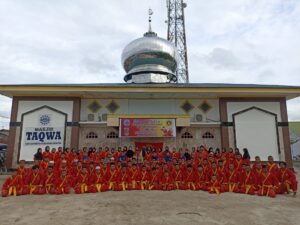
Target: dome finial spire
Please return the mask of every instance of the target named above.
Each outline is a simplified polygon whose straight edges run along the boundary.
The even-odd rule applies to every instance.
[[[152,31],[152,26],[151,26],[153,11],[150,7],[148,11],[149,19],[148,17],[149,26],[148,31],[143,35],[146,37],[156,37],[157,35],[156,33]]]
[[[148,23],[149,21],[149,28],[148,32],[151,33],[152,31],[152,29],[151,25],[152,19],[153,11],[150,7],[148,11],[149,18]]]

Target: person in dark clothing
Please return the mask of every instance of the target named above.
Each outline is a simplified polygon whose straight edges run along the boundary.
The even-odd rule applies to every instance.
[[[251,160],[250,159],[250,155],[247,148],[244,148],[243,151],[244,152],[243,155],[243,159]]]
[[[130,148],[129,148],[126,153],[126,155],[128,158],[132,158],[134,154],[134,151]]]
[[[191,160],[191,156],[188,150],[189,149],[186,149],[184,154],[183,157],[186,161],[189,160]]]
[[[37,160],[42,161],[43,159],[42,152],[42,148],[38,148],[37,151],[38,152],[34,155],[34,159]]]

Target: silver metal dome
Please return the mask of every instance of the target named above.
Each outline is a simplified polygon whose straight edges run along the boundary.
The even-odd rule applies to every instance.
[[[166,83],[177,80],[175,73],[177,66],[177,59],[178,55],[176,47],[170,42],[164,39],[157,37],[156,33],[155,33],[150,30],[146,34],[145,32],[144,37],[136,39],[127,45],[124,49],[122,55],[122,64],[127,74],[125,75],[124,80],[129,83]]]

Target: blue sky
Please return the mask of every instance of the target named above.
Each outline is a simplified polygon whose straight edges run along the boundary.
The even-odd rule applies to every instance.
[[[162,37],[166,37],[167,27],[165,21],[167,17],[166,4],[164,0],[123,0],[48,0],[0,0],[0,82],[4,84],[23,83],[94,83],[123,82],[124,73],[120,61],[121,53],[126,44],[142,35],[147,30],[147,11],[150,6],[154,11],[152,28]],[[295,85],[300,85],[300,0],[225,0],[195,1],[187,0],[186,17],[186,25],[190,78],[191,82],[280,84]],[[288,102],[289,119],[294,120],[300,120],[300,98]],[[0,115],[10,116],[11,100],[0,96]],[[0,118],[0,128],[8,122]]]

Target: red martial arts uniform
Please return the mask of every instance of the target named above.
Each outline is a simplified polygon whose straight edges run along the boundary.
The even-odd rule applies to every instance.
[[[297,180],[295,175],[294,172],[287,168],[282,168],[278,170],[278,174],[280,185],[277,191],[278,195],[279,194],[289,193],[292,190],[295,194],[297,191]]]
[[[153,171],[150,176],[149,189],[150,190],[158,190],[162,189],[160,187],[160,177],[158,172],[156,170],[153,174]]]
[[[31,171],[26,180],[26,184],[24,185],[23,192],[25,194],[43,194],[43,180],[41,175],[40,172],[35,173]]]
[[[24,185],[23,182],[21,175],[17,175],[15,176],[11,176],[6,179],[2,187],[2,197],[5,197],[13,195],[14,196],[22,195],[22,190]]]
[[[247,172],[244,170],[242,170],[239,175],[239,193],[254,195],[256,190],[257,190],[257,182],[255,174],[251,171]]]
[[[175,186],[176,188],[175,183],[173,177],[168,174],[169,175],[166,175],[162,176],[160,181],[161,187],[162,190],[165,191],[175,190]]]
[[[192,169],[193,170],[188,171],[190,170],[187,170],[186,175],[184,179],[184,189],[187,190],[187,189],[192,190],[196,190],[195,181],[196,183],[196,178],[194,170]]]
[[[105,181],[104,174],[100,172],[99,173],[95,172],[97,173],[91,174],[89,175],[88,180],[88,192],[92,193],[108,191],[108,187],[104,185]]]
[[[148,190],[149,188],[149,184],[150,176],[149,172],[145,170],[146,171],[141,171],[141,190]]]
[[[199,171],[198,170],[195,176],[196,177],[195,181],[195,184],[196,190],[202,190],[207,191],[208,189],[208,182],[209,184],[208,176],[204,173],[203,169],[201,172]]]
[[[211,180],[208,182],[207,189],[209,193],[214,194],[221,194],[219,193],[223,192],[220,182],[219,183],[218,179],[214,180]]]
[[[222,189],[226,192],[234,192],[238,193],[239,192],[238,187],[239,178],[239,174],[237,170],[232,170],[234,171],[227,170],[224,175],[223,183],[222,185]]]
[[[178,169],[180,170],[173,170],[172,175],[173,179],[175,183],[176,189],[183,190],[185,189],[184,180],[185,174],[182,170]]]
[[[76,194],[78,194],[87,193],[88,191],[88,174],[81,174],[83,173],[79,174],[76,178],[76,183],[74,189]]]
[[[141,174],[138,169],[134,169],[136,170],[132,170],[131,173],[128,174],[128,190],[141,190],[140,181],[141,183]]]
[[[61,175],[61,176],[55,178],[54,183],[54,187],[56,195],[57,194],[68,194],[70,193],[70,189],[69,178],[70,177],[66,176]]]
[[[43,190],[43,194],[50,194],[48,193],[52,194],[55,194],[55,190],[54,185],[55,174],[53,172],[51,173],[46,173],[43,178]]]
[[[277,178],[272,174],[268,172],[267,174],[266,174],[262,172],[257,178],[257,182],[259,187],[258,194],[258,195],[263,196],[275,197],[276,195],[276,190],[278,187],[279,183]]]
[[[120,191],[119,182],[120,184],[120,175],[118,170],[116,169],[115,168],[112,172],[112,170],[108,169],[105,175],[106,181],[107,186],[108,184],[108,189],[114,191]]]

